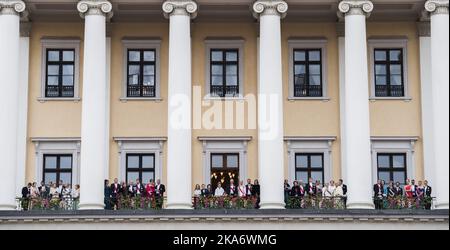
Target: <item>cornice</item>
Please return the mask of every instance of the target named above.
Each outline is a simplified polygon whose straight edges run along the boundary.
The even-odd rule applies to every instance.
[[[168,18],[173,15],[182,15],[189,16],[193,19],[197,16],[198,6],[196,2],[191,0],[168,0],[163,3],[162,8],[165,17]]]
[[[109,1],[105,0],[83,0],[78,2],[77,6],[77,10],[79,11],[81,17],[83,18],[88,15],[102,15],[108,18],[109,19],[112,17],[113,13],[112,11],[113,7],[111,3]]]
[[[26,4],[23,1],[17,0],[0,0],[0,15],[17,15],[21,16],[23,13],[27,13],[25,12],[26,8]]]
[[[339,12],[344,14],[345,15],[364,15],[367,17],[369,17],[374,8],[374,6],[372,2],[368,0],[344,0],[339,3],[338,8]]]

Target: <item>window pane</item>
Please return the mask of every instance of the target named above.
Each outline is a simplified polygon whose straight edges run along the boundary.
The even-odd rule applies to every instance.
[[[309,65],[309,68],[310,74],[321,74],[321,66],[319,65]]]
[[[402,85],[402,79],[401,75],[391,75],[391,85]]]
[[[155,85],[154,76],[144,76],[143,81],[143,85],[148,86],[153,86]]]
[[[214,155],[212,156],[212,160],[211,164],[212,168],[223,168],[223,156],[221,155]]]
[[[154,172],[147,171],[143,171],[145,172],[142,172],[142,182],[146,184],[151,182],[149,181],[151,180],[155,181]]]
[[[140,60],[140,51],[129,51],[129,61],[134,62],[139,62]]]
[[[144,51],[144,61],[155,61],[155,52],[153,51]]]
[[[395,155],[397,156],[393,156],[393,167],[396,168],[404,168],[406,164],[405,165],[405,160],[404,156],[400,155]]]
[[[306,73],[306,69],[305,65],[295,65],[295,75],[304,74]]]
[[[59,83],[59,77],[57,76],[49,76],[47,79],[47,85],[52,85],[52,86],[60,84]]]
[[[49,51],[48,54],[48,61],[52,61],[53,62],[55,61],[59,61],[59,57],[60,53],[59,51]]]
[[[154,161],[154,157],[152,156],[142,156],[142,168],[154,168],[154,164],[153,166]]]
[[[230,155],[228,156],[227,157],[227,167],[230,168],[236,168],[240,167],[238,165],[238,156],[236,155]]]
[[[303,155],[298,155],[296,160],[296,167],[299,168],[307,168],[308,166],[308,160],[307,156]]]
[[[237,78],[238,80],[237,76],[233,75],[227,75],[226,78],[226,84],[229,85],[234,86],[238,85],[238,81]]]
[[[129,65],[129,74],[132,75],[136,74],[140,74],[140,66],[134,65]]]
[[[64,184],[72,184],[71,182],[73,181],[71,180],[72,174],[70,173],[60,173],[60,180],[62,180]]]
[[[128,159],[128,166],[126,167],[131,168],[139,168],[139,156],[129,156],[127,157]]]
[[[322,156],[318,155],[314,155],[312,156],[311,157],[311,168],[322,168],[323,166]]]
[[[390,180],[391,182],[390,177],[390,173],[388,172],[379,172],[379,178],[380,180],[384,180],[387,184]]]
[[[131,85],[138,85],[139,81],[139,76],[137,75],[133,75],[129,77],[128,84]]]
[[[303,181],[303,182],[307,180],[308,180],[308,173],[305,171],[297,171],[296,174],[296,180],[299,181]]]
[[[235,65],[230,65],[226,67],[226,74],[229,75],[237,75],[237,66]]]
[[[324,183],[323,180],[323,172],[321,171],[312,171],[311,174],[311,179],[312,177],[313,181],[315,181],[319,180],[321,182],[319,183]],[[306,182],[306,179],[305,180]]]
[[[401,65],[391,65],[390,68],[390,73],[393,74],[401,74]]]
[[[379,85],[385,85],[387,84],[386,82],[386,78],[387,80],[386,76],[376,76],[376,84]]]
[[[223,73],[223,66],[221,65],[212,65],[212,74],[215,75],[222,75]]]
[[[320,51],[310,51],[309,54],[309,61],[320,61],[321,59],[320,55]]]
[[[212,85],[223,85],[223,77],[221,76],[212,76]]]
[[[386,61],[387,57],[386,56],[386,51],[382,51],[378,50],[376,51],[375,52],[375,60],[378,61]]]
[[[63,61],[69,62],[70,60],[70,62],[74,61],[74,51],[63,51]]]
[[[236,52],[227,52],[226,55],[226,61],[228,61],[237,62],[238,60],[238,53]]]
[[[44,180],[46,184],[47,184],[51,183],[49,182],[56,183],[56,173],[45,173],[44,176]]]
[[[63,75],[72,75],[74,74],[74,70],[72,69],[74,69],[73,65],[64,65],[63,68]]]
[[[391,50],[390,53],[390,61],[401,61],[401,59],[402,55],[401,50]]]
[[[294,54],[294,60],[297,61],[305,61],[305,52],[303,51],[295,51]]]
[[[405,176],[405,172],[401,171],[402,172],[394,172],[393,176],[394,180],[392,181],[397,182],[401,182],[399,183],[404,184],[406,183]]]
[[[45,159],[45,169],[56,169],[57,163],[57,157],[55,156],[46,156]]]
[[[389,156],[383,155],[379,155],[378,158],[378,167],[381,168],[389,168],[390,166],[390,160]]]
[[[321,79],[320,75],[311,75],[309,79],[309,84],[312,85],[321,85]]]
[[[223,53],[220,51],[213,51],[211,54],[211,60],[214,61],[222,61],[223,59]]]
[[[379,64],[375,66],[375,74],[378,75],[386,75],[387,71],[386,73],[386,66],[387,65]]]
[[[131,181],[135,182],[137,178],[138,179],[139,177],[139,172],[132,172],[128,171],[127,174],[127,181]]]
[[[63,76],[63,85],[66,86],[73,86],[73,76]]]
[[[59,75],[59,66],[57,65],[48,65],[48,75]]]
[[[72,157],[70,156],[64,156],[60,157],[60,168],[63,169],[71,169],[72,167]]]
[[[152,65],[147,65],[145,66],[144,67],[144,75],[154,75],[155,71],[155,67]]]

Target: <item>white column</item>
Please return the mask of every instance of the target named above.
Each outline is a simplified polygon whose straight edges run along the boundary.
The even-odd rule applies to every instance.
[[[430,0],[425,3],[425,9],[431,13],[431,72],[432,88],[433,130],[434,142],[435,176],[435,190],[434,194],[437,198],[435,206],[438,209],[449,209],[449,116],[449,0]]]
[[[167,180],[167,195],[168,199],[167,204],[168,209],[192,209],[192,136],[191,127],[192,115],[191,100],[192,96],[191,75],[191,47],[190,20],[195,17],[198,6],[194,1],[174,1],[165,1],[162,7],[166,17],[170,19],[169,42],[169,66],[168,89],[168,139]]]
[[[344,158],[346,163],[345,170],[347,183],[349,188],[348,195],[347,207],[351,209],[373,209],[372,190],[372,175],[371,152],[370,129],[369,102],[369,92],[366,25],[366,17],[373,9],[373,4],[369,1],[353,1],[341,1],[339,5],[339,10],[345,15],[345,80],[343,94],[343,110],[344,114],[340,117],[345,120],[341,123],[344,126],[343,133],[345,144]]]
[[[81,139],[81,157],[80,180],[81,191],[80,198],[80,209],[88,210],[93,209],[104,209],[104,190],[103,186],[106,166],[106,154],[108,145],[106,145],[106,136],[107,88],[106,69],[105,65],[106,61],[106,15],[111,14],[112,6],[110,2],[101,0],[103,1],[80,1],[77,6],[78,10],[85,19],[84,52],[83,77],[82,116]]]
[[[259,0],[254,3],[253,7],[254,17],[259,18],[260,26],[259,67],[258,106],[258,151],[259,179],[261,187],[260,205],[262,209],[285,209],[283,184],[284,176],[284,146],[283,137],[284,133],[283,120],[283,95],[282,72],[281,43],[281,18],[284,18],[288,9],[287,3],[283,1],[277,1]]]
[[[18,144],[17,137],[19,93],[19,59],[20,53],[19,46],[20,32],[19,27],[20,19],[20,15],[25,9],[25,3],[22,1],[8,1],[0,0],[0,97],[0,157],[1,161],[0,168],[0,210],[15,210],[17,156],[17,146]]]

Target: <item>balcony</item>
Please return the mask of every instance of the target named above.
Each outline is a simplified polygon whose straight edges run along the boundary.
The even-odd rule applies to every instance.
[[[155,86],[141,85],[128,85],[127,88],[127,97],[155,97]]]

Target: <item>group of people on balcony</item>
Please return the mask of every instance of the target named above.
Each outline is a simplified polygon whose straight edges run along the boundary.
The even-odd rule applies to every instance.
[[[252,183],[251,179],[248,179],[246,184],[242,181],[239,182],[239,185],[236,185],[233,179],[231,179],[229,186],[225,188],[222,186],[222,182],[218,182],[215,190],[212,189],[212,185],[210,184],[207,185],[203,184],[202,185],[196,184],[193,195],[196,197],[212,197],[210,196],[218,197],[222,197],[227,196],[244,198],[247,197],[259,197],[260,193],[260,187],[259,182],[257,179]]]
[[[71,184],[65,184],[61,179],[58,183],[51,181],[47,184],[42,181],[39,187],[36,182],[28,183],[27,186],[23,187],[21,191],[21,206],[23,210],[32,209],[33,205],[39,203],[43,203],[40,201],[46,201],[46,203],[52,204],[61,208],[73,205],[77,202],[80,196],[80,185],[76,185],[72,188]]]
[[[127,185],[124,181],[120,183],[116,177],[113,182],[110,186],[109,180],[105,180],[104,184],[104,197],[105,209],[110,210],[115,210],[120,209],[119,202],[123,199],[139,198],[143,198],[158,201],[155,203],[158,208],[162,208],[164,199],[164,194],[166,191],[165,185],[161,183],[159,179],[155,181],[152,179],[146,184],[141,183],[140,179],[136,179],[136,182],[130,181]]]
[[[407,179],[406,184],[402,187],[399,181],[395,183],[391,180],[387,186],[385,180],[378,180],[373,189],[375,208],[378,209],[383,209],[383,200],[392,200],[398,198],[405,198],[408,200],[418,203],[423,203],[424,208],[428,210],[431,209],[432,199],[432,188],[429,184],[427,180],[423,181],[419,181],[416,185],[416,181]]]

